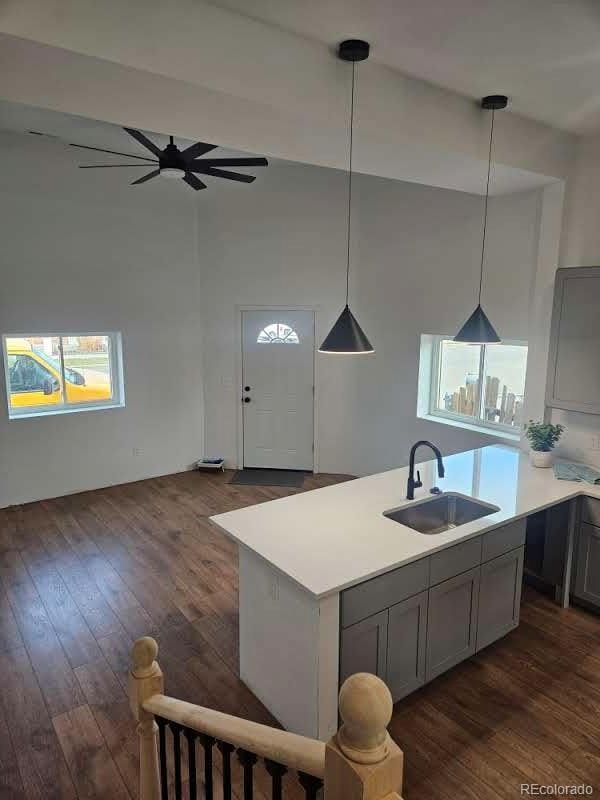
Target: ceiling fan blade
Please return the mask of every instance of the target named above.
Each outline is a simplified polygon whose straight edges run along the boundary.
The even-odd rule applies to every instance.
[[[205,168],[194,168],[192,171],[211,176],[247,183],[252,183],[257,177],[209,167]]]
[[[149,150],[159,157],[162,155],[162,150],[157,147],[151,140],[138,130],[132,129],[125,127],[124,130],[141,144]]]
[[[104,168],[112,168],[135,167],[141,167],[145,168],[149,167],[150,163],[136,163],[134,164],[113,164],[91,165],[79,165],[79,168],[83,169]]]
[[[190,173],[186,173],[183,179],[187,184],[196,190],[206,189],[206,184],[204,183],[194,175]]]
[[[156,169],[145,175],[130,184],[135,185],[143,183],[151,179],[160,174],[160,169]]]
[[[83,149],[91,150],[106,153],[114,154],[122,156],[129,158],[132,158],[148,162],[155,162],[155,159],[149,159],[149,157],[143,157],[126,153],[95,147],[82,145],[73,143],[69,143],[71,146]]]
[[[183,150],[181,154],[185,160],[191,160],[200,156],[217,148],[219,146],[202,142],[198,142]]]
[[[199,164],[209,166],[207,167],[230,166],[236,166],[240,167],[245,166],[267,166],[268,162],[266,158],[225,158],[209,159],[201,159]]]

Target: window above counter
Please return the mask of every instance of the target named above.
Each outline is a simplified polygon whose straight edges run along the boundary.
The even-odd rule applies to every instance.
[[[528,346],[524,341],[506,341],[496,344],[470,344],[454,342],[451,336],[421,335],[417,416],[448,424],[514,440],[519,440],[523,422],[524,398]]]

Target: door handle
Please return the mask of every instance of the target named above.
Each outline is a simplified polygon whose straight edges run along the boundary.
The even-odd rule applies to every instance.
[[[247,392],[251,390],[251,387],[249,386],[245,386],[244,389],[245,392]]]
[[[244,397],[243,400],[244,403],[248,403],[251,402],[251,398],[249,397]]]

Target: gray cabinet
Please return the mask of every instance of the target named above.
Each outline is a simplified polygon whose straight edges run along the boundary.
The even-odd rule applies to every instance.
[[[598,414],[600,410],[600,360],[597,355],[600,345],[600,267],[595,267],[558,269],[556,276],[550,347],[546,404],[551,407]]]
[[[574,596],[600,607],[600,528],[583,521],[580,526],[577,553],[575,585]]]
[[[432,555],[343,591],[340,600],[341,623],[340,646],[340,683],[355,672],[369,672],[377,675],[388,683],[394,703],[479,650],[518,625],[524,554],[525,520],[521,519],[504,525],[440,551]],[[600,556],[597,569],[600,575]]]
[[[474,653],[476,644],[476,633],[480,572],[480,567],[476,567],[429,589],[429,599],[427,623],[426,668],[426,679],[430,680]]]
[[[341,637],[340,664],[340,683],[355,672],[368,672],[376,675],[386,681],[386,668],[388,633],[388,611],[384,610],[342,630]]]
[[[476,646],[477,652],[518,626],[519,619],[524,552],[521,547],[484,563],[481,567]]]
[[[394,703],[422,685],[425,681],[425,659],[428,593],[427,590],[389,608],[388,627],[387,681]]]

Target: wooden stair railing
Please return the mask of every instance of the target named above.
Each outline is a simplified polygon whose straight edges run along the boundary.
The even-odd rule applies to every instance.
[[[129,681],[130,706],[138,725],[140,763],[139,800],[183,800],[184,796],[190,800],[213,800],[213,752],[215,745],[221,754],[222,789],[214,793],[224,800],[232,800],[231,756],[235,750],[242,766],[243,782],[243,800],[254,800],[254,765],[262,758],[271,777],[271,800],[283,800],[284,776],[290,769],[296,772],[306,800],[324,796],[324,800],[400,800],[403,771],[403,753],[386,732],[392,713],[392,700],[387,686],[374,675],[360,672],[347,679],[340,690],[339,709],[343,723],[337,733],[326,743],[274,728],[165,696],[163,674],[156,660],[158,646],[153,638],[143,637],[134,643]],[[171,733],[173,748],[173,792],[170,792],[167,765],[167,728]],[[184,795],[181,758],[181,734],[185,737],[188,746],[187,787]],[[198,796],[196,759],[197,741],[203,749],[203,790]]]

